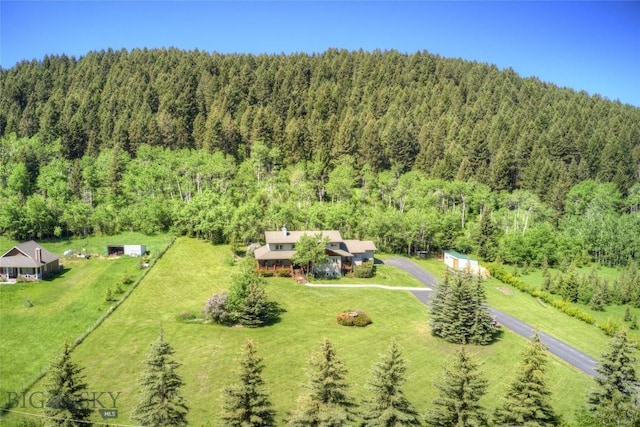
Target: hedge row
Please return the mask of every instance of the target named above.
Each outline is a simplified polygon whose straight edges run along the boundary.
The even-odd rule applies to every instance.
[[[541,290],[527,284],[510,273],[506,271],[502,265],[494,264],[486,265],[492,277],[500,281],[532,296],[548,304],[569,315],[589,324],[595,324],[595,318],[590,314],[573,305],[570,301],[557,298],[549,292]],[[598,327],[607,333],[609,328],[598,323]]]

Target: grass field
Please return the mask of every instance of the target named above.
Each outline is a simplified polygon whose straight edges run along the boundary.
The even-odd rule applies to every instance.
[[[372,289],[306,288],[289,279],[269,278],[266,287],[269,297],[285,309],[280,322],[268,327],[256,329],[189,323],[177,320],[181,312],[200,312],[209,296],[228,288],[235,270],[227,261],[231,250],[225,246],[215,246],[199,240],[179,238],[125,302],[74,351],[74,360],[84,366],[89,389],[122,393],[117,403],[119,424],[133,424],[129,414],[136,403],[138,390],[137,380],[150,345],[157,337],[158,330],[163,327],[165,339],[176,349],[175,357],[184,365],[179,369],[186,383],[184,391],[191,409],[189,415],[190,425],[219,425],[220,394],[223,387],[234,382],[238,356],[246,339],[253,338],[266,366],[264,376],[280,421],[294,407],[311,353],[317,351],[323,337],[330,338],[348,369],[353,395],[360,400],[365,394],[364,386],[372,364],[387,347],[392,336],[398,341],[409,364],[405,393],[421,413],[425,413],[434,395],[433,379],[438,376],[446,359],[457,347],[432,338],[427,327],[428,314],[425,307],[409,292]],[[482,370],[491,382],[484,404],[490,409],[497,406],[504,389],[513,377],[526,341],[506,331],[500,341],[488,347],[472,347],[471,351],[482,363]],[[556,410],[571,420],[575,409],[583,402],[585,389],[592,386],[592,381],[584,375],[554,358],[550,358],[549,375]],[[348,328],[337,325],[335,316],[345,309],[362,309],[370,315],[374,323],[366,328]],[[40,381],[32,390],[41,390],[45,386]],[[388,276],[397,274],[389,268]]]
[[[72,344],[90,330],[98,319],[105,314],[114,303],[105,301],[107,288],[116,289],[125,274],[132,280],[136,280],[144,271],[138,268],[140,260],[128,256],[115,259],[92,257],[88,259],[75,258],[71,259],[60,258],[64,266],[62,273],[50,279],[39,282],[0,284],[0,395],[3,401],[8,392],[20,392],[38,378],[66,342]],[[47,249],[58,254],[69,248],[81,248],[87,246],[87,253],[98,254],[101,246],[104,253],[105,238],[92,238],[86,241],[72,240],[40,243]],[[167,236],[145,236],[132,234],[110,238],[145,242],[152,257],[167,244]],[[8,250],[15,242],[2,240],[2,251]],[[120,285],[124,292],[132,285]],[[118,299],[124,294],[115,294]]]

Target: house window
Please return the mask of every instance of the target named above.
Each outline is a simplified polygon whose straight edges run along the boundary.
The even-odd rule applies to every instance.
[[[276,244],[275,249],[278,250],[283,250],[283,245],[281,244]]]

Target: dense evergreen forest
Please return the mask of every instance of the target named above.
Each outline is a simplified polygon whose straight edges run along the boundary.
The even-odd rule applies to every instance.
[[[520,76],[511,70],[421,52],[407,55],[395,51],[353,52],[332,49],[320,54],[262,55],[227,55],[197,51],[145,50],[91,52],[79,59],[62,55],[21,63],[0,73],[0,233],[18,239],[138,230],[150,233],[169,230],[237,245],[259,240],[264,229],[295,228],[338,228],[345,237],[373,238],[382,250],[405,252],[451,248],[509,262],[552,265],[565,260],[621,265],[640,256],[640,109]]]

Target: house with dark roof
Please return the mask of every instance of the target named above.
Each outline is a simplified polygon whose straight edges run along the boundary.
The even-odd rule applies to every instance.
[[[6,281],[21,278],[25,280],[40,280],[48,277],[58,271],[60,267],[59,261],[59,257],[43,248],[32,240],[13,247],[3,254],[0,258],[0,279]]]
[[[339,276],[353,271],[353,266],[369,260],[373,261],[376,247],[372,241],[350,240],[344,240],[338,230],[302,231],[290,231],[283,227],[281,231],[265,231],[265,245],[254,250],[254,256],[258,263],[258,269],[265,270],[283,268],[293,268],[291,260],[295,253],[295,246],[302,236],[315,236],[319,234],[328,241],[325,251],[328,258],[328,263],[322,266],[315,266],[313,270],[320,271],[325,275]]]

